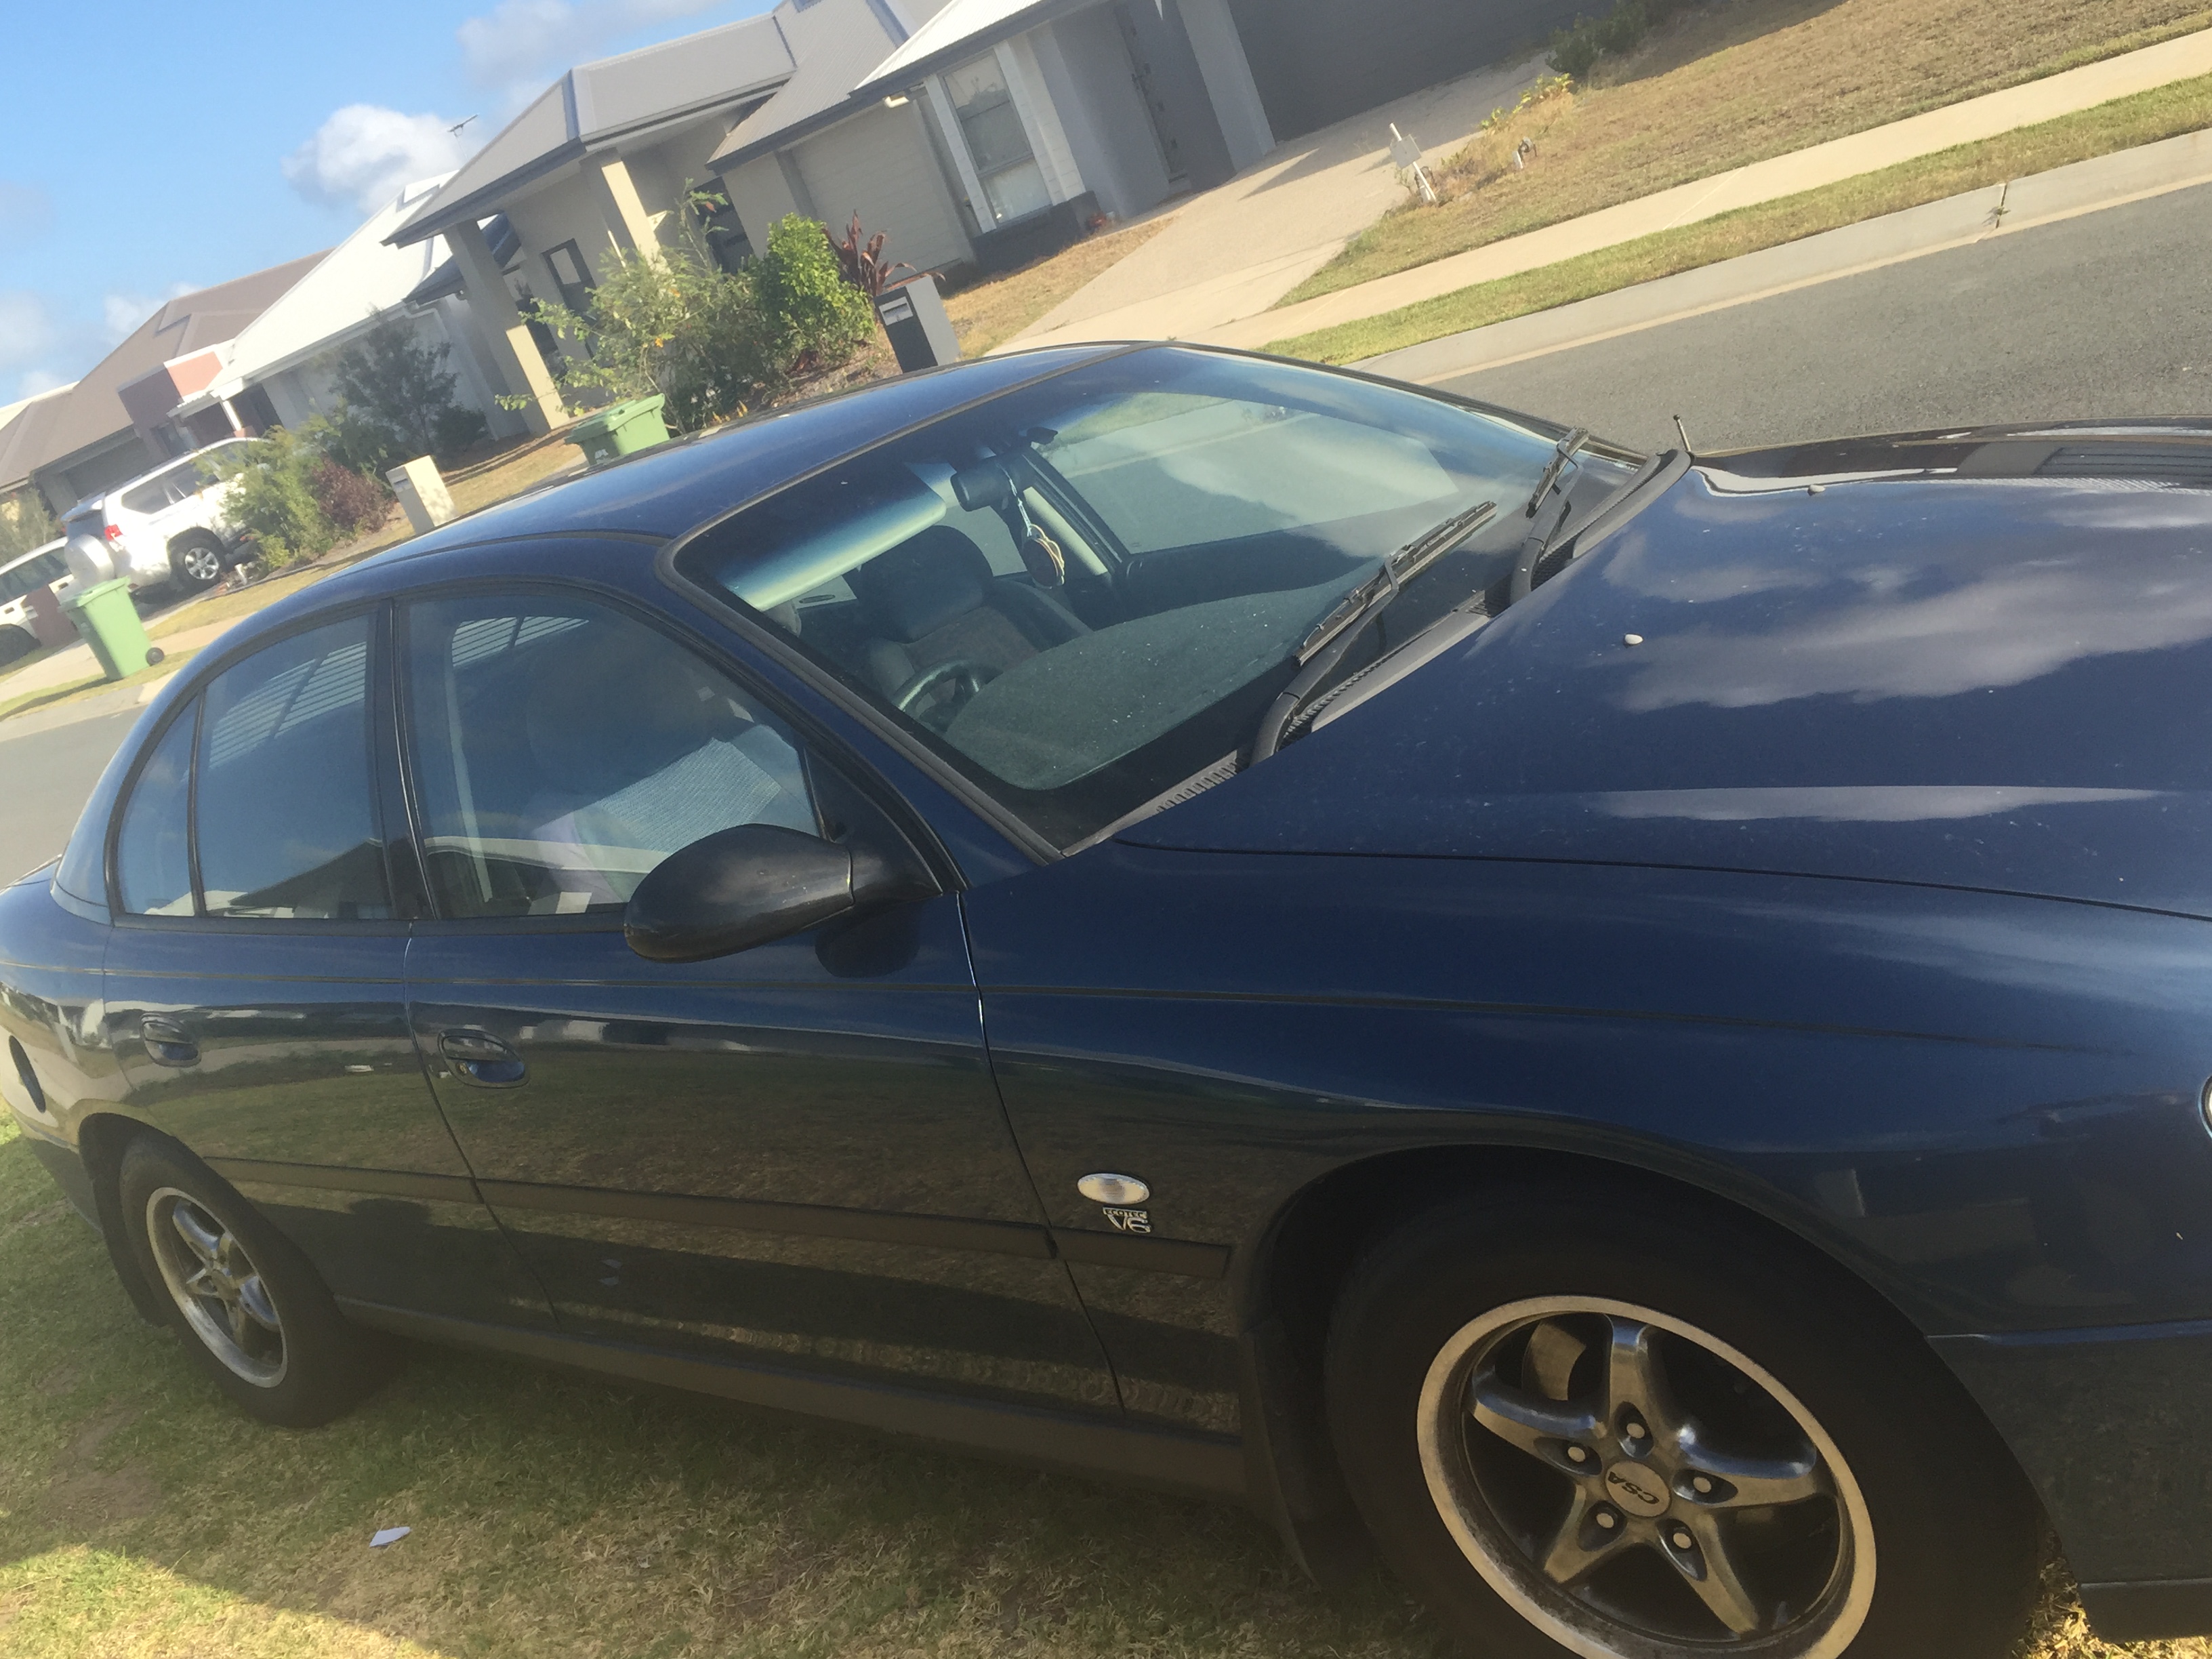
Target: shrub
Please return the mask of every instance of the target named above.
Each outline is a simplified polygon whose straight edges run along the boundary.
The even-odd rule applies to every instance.
[[[772,375],[750,270],[726,272],[698,249],[686,246],[647,255],[617,256],[604,269],[585,314],[556,304],[539,304],[538,317],[558,334],[586,343],[588,361],[564,360],[557,372],[562,386],[584,388],[625,399],[659,393],[665,397],[664,417],[673,430],[691,430],[739,413]]]
[[[1625,55],[1642,42],[1650,29],[1668,21],[1695,0],[1620,0],[1612,11],[1599,17],[1578,16],[1571,26],[1555,32],[1548,60],[1551,68],[1577,82],[1585,82],[1600,57]]]
[[[381,479],[349,468],[325,453],[309,465],[307,476],[310,493],[324,518],[341,538],[349,538],[381,525],[395,496]]]
[[[785,378],[846,361],[873,336],[877,322],[868,298],[844,278],[836,249],[825,226],[793,214],[780,220],[770,230],[769,248],[749,267],[763,313],[773,327],[775,366]]]
[[[611,259],[582,314],[560,304],[539,302],[537,316],[558,335],[586,343],[589,359],[564,361],[556,372],[559,385],[623,399],[659,393],[665,397],[664,417],[673,430],[684,431],[718,422],[784,389],[793,377],[846,362],[874,335],[875,319],[870,300],[845,281],[826,228],[793,214],[773,228],[768,250],[737,271],[724,270],[694,230],[674,246]]]
[[[453,395],[457,376],[443,367],[451,347],[424,345],[410,324],[391,319],[338,353],[332,367],[333,386],[356,424],[380,429],[386,436],[385,453],[368,460],[346,457],[344,464],[381,472],[386,465],[425,454],[449,454],[481,439],[487,428],[482,414],[458,404]]]
[[[264,562],[273,568],[318,556],[337,544],[338,533],[319,504],[311,480],[315,467],[330,464],[319,451],[280,427],[246,446],[222,465],[223,473],[238,480],[223,504],[225,527],[255,538]]]
[[[348,470],[378,477],[398,464],[425,452],[406,447],[393,430],[341,399],[328,415],[312,416],[301,429],[301,435],[319,452]]]

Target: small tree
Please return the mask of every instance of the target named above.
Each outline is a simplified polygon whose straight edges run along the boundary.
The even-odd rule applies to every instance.
[[[9,561],[59,537],[60,527],[35,490],[27,489],[0,498],[0,562]]]
[[[424,345],[409,324],[390,319],[338,353],[332,368],[333,386],[349,411],[390,433],[396,459],[426,454],[447,454],[483,437],[487,428],[482,415],[459,405],[453,396],[458,377],[443,366],[451,347]]]
[[[238,450],[218,465],[222,475],[236,480],[223,505],[223,522],[231,532],[252,535],[265,562],[275,568],[318,556],[335,545],[340,536],[318,502],[313,485],[314,469],[328,463],[319,450],[280,427]]]
[[[623,399],[660,394],[665,398],[664,416],[677,431],[695,429],[741,413],[770,374],[763,352],[764,333],[749,272],[726,272],[700,249],[687,244],[647,254],[615,255],[609,259],[583,314],[557,304],[540,302],[538,317],[561,336],[586,343],[589,360],[563,362],[557,374],[562,386],[584,388]]]
[[[842,241],[825,225],[823,231],[838,260],[842,279],[873,301],[901,270],[921,275],[915,267],[902,262],[886,265],[882,258],[888,234],[880,230],[864,242],[861,221],[856,210],[853,213],[847,234]]]

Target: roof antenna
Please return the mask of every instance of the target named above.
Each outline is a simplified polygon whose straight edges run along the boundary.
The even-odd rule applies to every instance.
[[[1696,459],[1694,450],[1681,417],[1677,414],[1672,417],[1676,428],[1684,454],[1693,462]]]

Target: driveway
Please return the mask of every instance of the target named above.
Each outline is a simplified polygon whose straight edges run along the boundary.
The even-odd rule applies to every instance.
[[[1494,108],[1511,106],[1545,68],[1540,57],[1510,65],[1492,66],[1399,100],[1279,146],[1254,168],[1167,211],[1173,218],[1169,227],[1007,343],[1010,348],[1099,339],[1185,337],[1266,311],[1392,207],[1408,199],[1388,153],[1391,123],[1419,139],[1431,162],[1439,161],[1468,143]]]

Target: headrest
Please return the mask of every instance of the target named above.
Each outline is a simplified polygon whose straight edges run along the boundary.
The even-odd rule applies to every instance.
[[[847,580],[860,599],[873,635],[901,643],[911,643],[983,605],[994,579],[988,559],[970,537],[951,526],[939,525],[929,528],[849,573]]]

